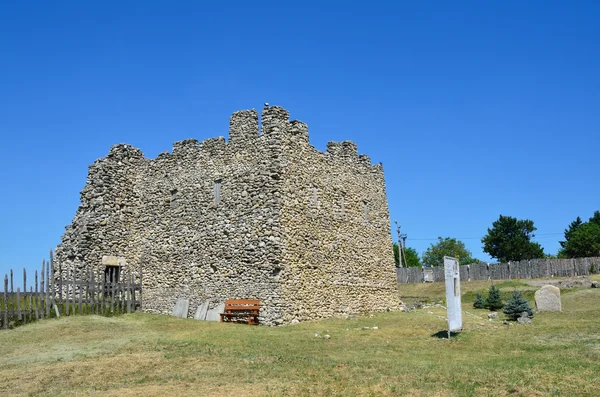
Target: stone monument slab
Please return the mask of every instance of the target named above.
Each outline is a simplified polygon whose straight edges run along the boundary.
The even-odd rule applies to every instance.
[[[208,311],[209,302],[202,302],[198,307],[194,316],[195,321],[196,320],[206,320],[207,311]]]
[[[224,313],[223,312],[225,308],[225,303],[220,303],[215,306],[211,308],[209,307],[207,311],[206,317],[206,321],[220,321],[220,313]]]
[[[562,311],[561,304],[560,294],[560,290],[558,287],[551,285],[546,285],[536,291],[534,295],[536,307],[537,311]]]
[[[178,299],[175,304],[173,308],[172,315],[176,317],[185,318],[187,318],[189,307],[189,299]]]

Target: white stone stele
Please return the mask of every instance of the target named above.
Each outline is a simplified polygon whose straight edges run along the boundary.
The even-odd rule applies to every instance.
[[[206,319],[206,315],[208,310],[209,303],[208,301],[206,302],[202,302],[198,307],[194,316],[195,321],[196,320],[204,320]]]
[[[558,287],[551,285],[544,285],[542,288],[535,292],[534,297],[537,311],[558,311],[558,312],[562,311],[560,292],[560,290]]]
[[[176,317],[185,318],[187,318],[189,306],[189,299],[178,299],[175,304],[173,308],[172,315]]]
[[[220,321],[220,313],[223,313],[225,308],[225,304],[224,303],[220,303],[215,306],[215,307],[211,308],[209,307],[206,314],[206,321]]]
[[[446,293],[447,312],[448,324],[448,331],[451,332],[459,331],[463,329],[462,320],[461,293],[460,292],[460,275],[459,260],[455,258],[444,256],[445,283]]]

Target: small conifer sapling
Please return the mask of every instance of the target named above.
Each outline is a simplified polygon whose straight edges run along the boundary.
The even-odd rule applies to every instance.
[[[491,311],[495,311],[500,309],[505,306],[504,305],[502,301],[500,290],[496,287],[497,286],[491,285],[489,289],[488,297],[486,302],[487,304],[487,308]]]
[[[529,317],[533,317],[533,311],[529,304],[529,302],[522,296],[522,292],[514,290],[512,294],[512,297],[507,303],[503,310],[504,314],[511,320],[516,320],[520,317],[523,312],[527,312]]]
[[[487,304],[484,298],[483,297],[483,293],[481,292],[477,292],[476,296],[476,300],[474,301],[473,306],[476,309],[483,309],[487,307]]]

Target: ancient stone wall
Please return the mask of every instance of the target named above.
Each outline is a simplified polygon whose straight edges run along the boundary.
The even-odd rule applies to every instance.
[[[364,311],[396,310],[400,305],[393,264],[389,214],[382,165],[372,165],[368,156],[358,154],[356,144],[349,141],[328,143],[326,152],[320,152],[308,143],[308,128],[303,123],[292,121],[286,147],[286,165],[284,170],[282,227],[285,244],[283,256],[284,270],[281,275],[282,283],[282,297],[286,304],[285,322],[298,321]]]
[[[309,144],[307,125],[298,121],[289,122],[287,110],[274,106],[263,109],[261,130],[257,111],[249,110],[234,113],[230,120],[229,142],[215,137],[201,142],[191,139],[174,143],[172,153],[162,153],[155,159],[146,159],[138,149],[122,144],[112,147],[108,155],[90,166],[87,183],[81,194],[81,204],[56,253],[62,272],[92,268],[99,273],[103,273],[102,256],[124,257],[127,263],[120,276],[127,277],[130,271],[138,278],[138,269],[143,268],[144,311],[168,314],[178,298],[190,299],[190,317],[200,304],[208,302],[213,307],[229,298],[256,298],[262,301],[261,324],[276,324],[329,316],[340,312],[394,309],[399,304],[395,288],[389,221],[382,167],[372,165],[366,156],[356,156],[356,145],[350,142],[330,143],[327,154],[317,151]]]

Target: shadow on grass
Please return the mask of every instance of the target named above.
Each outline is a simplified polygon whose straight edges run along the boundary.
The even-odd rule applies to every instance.
[[[433,337],[441,339],[449,339],[449,335],[450,337],[455,337],[459,335],[461,333],[459,332],[450,332],[450,335],[449,334],[448,330],[442,330],[438,332],[431,335]]]

